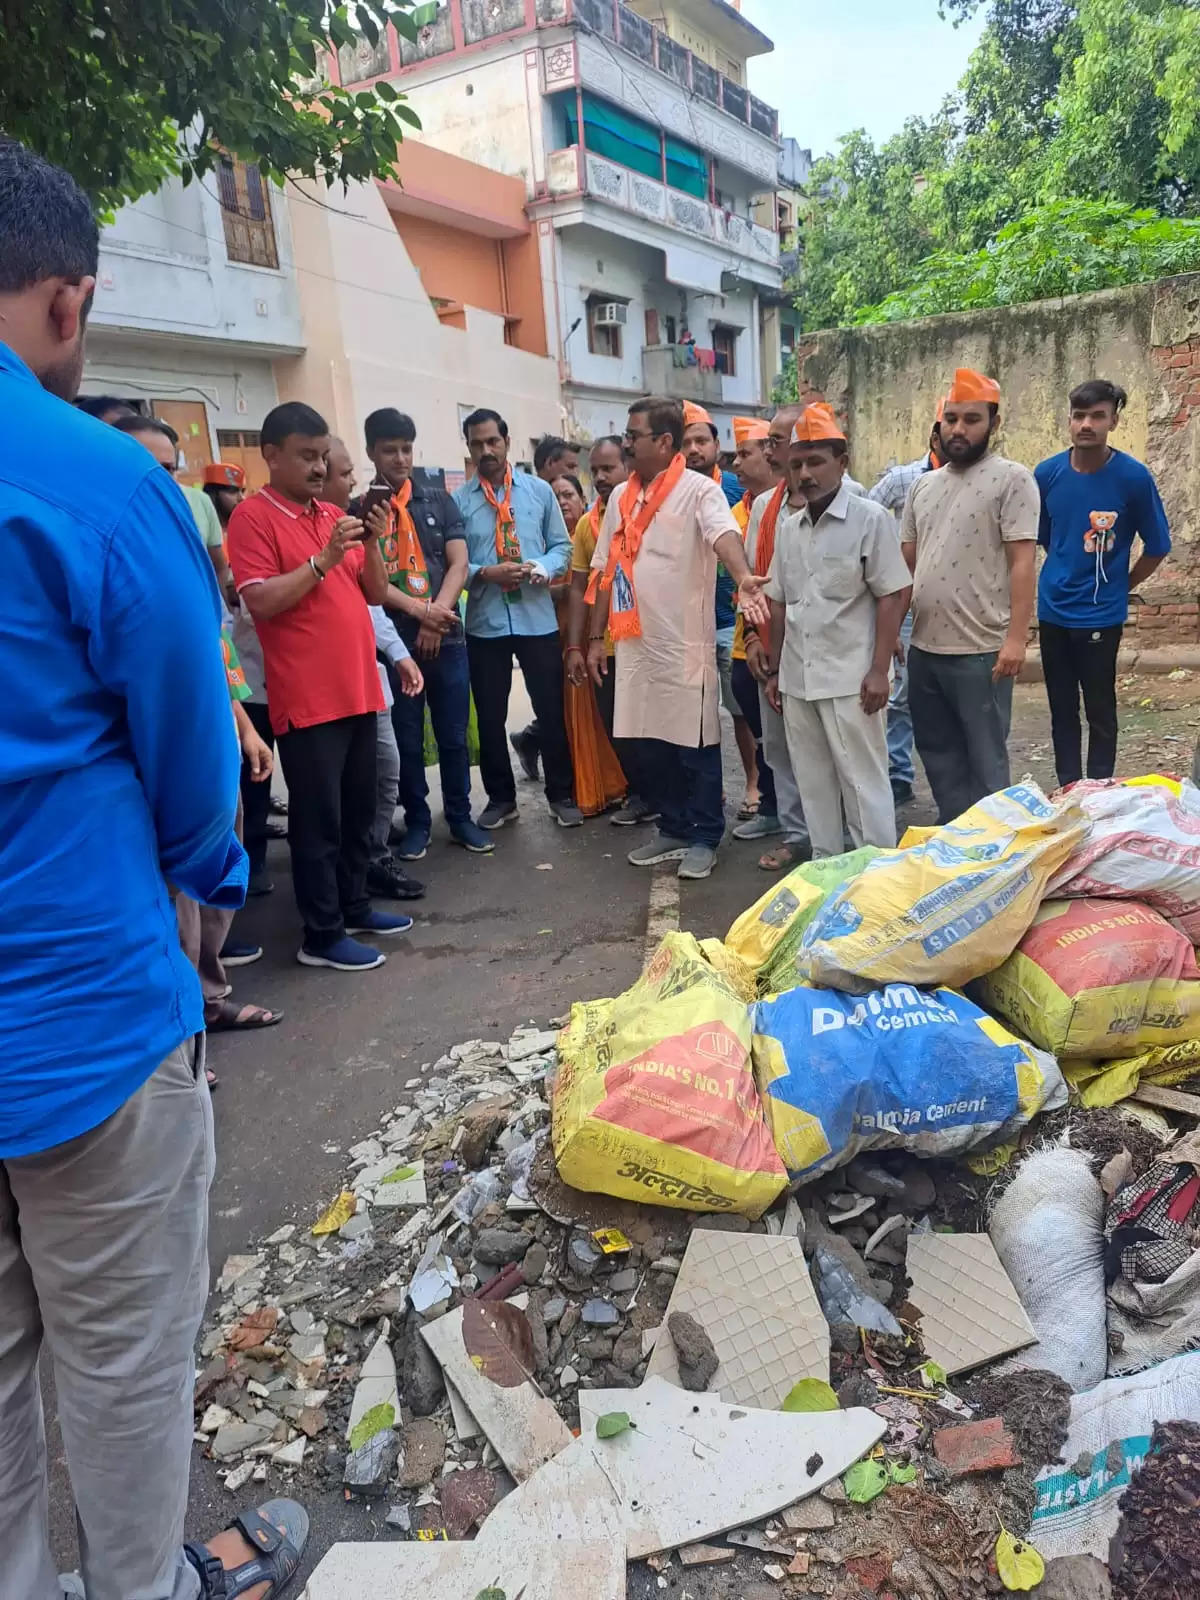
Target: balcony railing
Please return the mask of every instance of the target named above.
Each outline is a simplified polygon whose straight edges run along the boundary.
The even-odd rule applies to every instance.
[[[548,154],[546,184],[550,196],[586,195],[633,214],[717,242],[741,256],[777,272],[779,261],[778,235],[744,218],[589,152],[571,146]]]
[[[720,373],[680,359],[684,346],[643,346],[643,381],[647,392],[680,400],[689,400],[705,406],[722,404],[723,399],[723,379]]]
[[[618,0],[571,0],[573,20],[616,44],[710,104],[770,139],[778,138],[778,112],[721,73],[716,71]]]

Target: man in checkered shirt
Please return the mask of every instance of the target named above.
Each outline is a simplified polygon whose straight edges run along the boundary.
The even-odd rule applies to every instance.
[[[912,801],[914,776],[913,753],[913,727],[908,705],[908,669],[906,660],[896,668],[888,710],[887,735],[890,781],[895,801],[898,806]],[[938,451],[942,402],[938,403],[936,418],[931,430],[928,451],[916,460],[886,469],[865,496],[891,511],[899,528],[906,500],[914,483],[928,471],[935,470],[944,464]],[[901,627],[900,642],[906,658],[912,632],[912,614],[910,609]]]

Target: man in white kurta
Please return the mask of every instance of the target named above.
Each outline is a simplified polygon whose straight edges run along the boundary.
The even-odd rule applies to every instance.
[[[719,711],[720,691],[715,655],[715,588],[718,559],[738,582],[757,588],[745,558],[740,532],[720,485],[693,472],[682,472],[645,530],[633,568],[641,635],[621,638],[614,632],[616,673],[614,731],[620,753],[623,741],[636,740],[636,765],[645,798],[660,818],[659,837],[629,854],[635,866],[679,859],[681,878],[708,876],[724,831]],[[624,515],[636,513],[677,456],[683,427],[682,410],[674,401],[648,401],[632,411],[625,446],[632,471],[646,488],[627,505],[625,485],[611,496],[592,563],[593,573],[606,573],[612,541]],[[589,632],[589,664],[594,674],[605,669],[604,626],[609,616],[609,591],[600,589]]]

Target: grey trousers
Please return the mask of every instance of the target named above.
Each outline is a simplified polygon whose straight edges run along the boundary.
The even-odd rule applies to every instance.
[[[849,833],[853,849],[869,844],[884,850],[896,845],[895,811],[889,780],[885,714],[864,715],[857,694],[811,701],[785,694],[782,701],[788,746],[810,833],[813,860],[842,854],[845,828]]]
[[[43,1342],[53,1358],[59,1416],[77,1514],[82,1571],[88,1600],[197,1600],[200,1582],[182,1551],[192,1439],[193,1349],[208,1288],[207,1240],[208,1196],[214,1165],[212,1119],[201,1037],[180,1044],[114,1116],[86,1134],[42,1153],[0,1161],[0,1595],[5,1600],[61,1600],[49,1544],[46,1440],[37,1365]]]
[[[235,912],[198,903],[182,892],[174,899],[181,947],[199,975],[205,1004],[206,1018],[211,1022],[211,1013],[226,995],[229,982],[220,956],[234,919]]]
[[[939,824],[949,823],[984,796],[1009,786],[1010,776],[1007,742],[1011,721],[1013,678],[991,679],[997,656],[993,653],[942,655],[909,648],[909,702],[916,745],[937,805]]]
[[[789,751],[784,717],[770,706],[762,686],[758,689],[764,758],[774,777],[778,815],[785,844],[801,848],[809,847],[809,833]]]
[[[372,833],[370,861],[374,865],[386,865],[390,863],[389,837],[398,800],[400,776],[400,757],[392,720],[391,709],[378,712],[376,771],[377,809]]]

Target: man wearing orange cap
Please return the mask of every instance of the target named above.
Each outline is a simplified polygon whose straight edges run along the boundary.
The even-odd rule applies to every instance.
[[[658,838],[630,853],[629,862],[640,867],[678,860],[678,875],[686,880],[710,875],[724,830],[714,600],[717,562],[722,561],[741,588],[743,604],[751,620],[763,621],[768,612],[760,594],[765,582],[749,571],[738,526],[720,488],[704,475],[688,471],[682,451],[683,415],[678,402],[650,397],[631,406],[624,447],[631,471],[629,481],[611,494],[592,563],[588,667],[598,687],[609,669],[604,629],[611,624],[616,678],[614,729],[618,741],[633,740],[642,796],[661,818]]]
[[[912,635],[912,614],[910,610],[901,627],[900,644],[904,659],[897,663],[888,711],[887,725],[890,781],[896,805],[903,805],[912,801],[914,793],[913,729],[908,700],[908,672],[907,657]],[[926,452],[913,461],[886,469],[866,496],[892,513],[899,531],[906,501],[913,484],[926,473],[945,465],[940,450],[940,428],[945,397],[938,402]]]
[[[901,621],[909,603],[910,585],[893,519],[883,508],[849,492],[843,481],[847,457],[845,436],[829,406],[811,402],[793,428],[789,470],[796,490],[804,497],[804,508],[789,516],[776,542],[766,592],[771,604],[768,699],[784,718],[792,767],[803,804],[814,858],[841,854],[845,827],[855,846],[895,847],[895,818],[888,776],[884,713],[889,693],[889,672]]]
[[[917,480],[904,509],[901,532],[905,556],[914,575],[912,647],[909,658],[909,698],[916,744],[932,788],[941,824],[952,820],[980,798],[1009,785],[1008,739],[1014,681],[1024,663],[1035,594],[1035,553],[1040,507],[1036,483],[1030,470],[990,450],[999,419],[1000,388],[995,381],[969,368],[958,368],[945,401],[939,439],[946,466]]]
[[[718,566],[716,589],[716,655],[720,683],[721,703],[733,719],[735,735],[746,779],[745,796],[737,814],[740,822],[758,816],[761,801],[755,737],[745,718],[732,685],[732,665],[736,623],[733,580],[723,566]],[[708,411],[693,402],[684,402],[683,452],[689,470],[710,478],[720,486],[744,534],[746,523],[735,515],[743,500],[743,489],[737,476],[719,467],[720,435]]]

